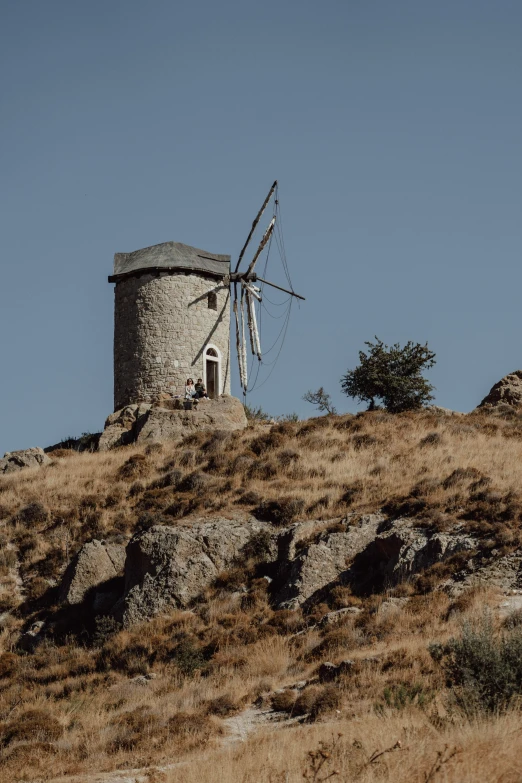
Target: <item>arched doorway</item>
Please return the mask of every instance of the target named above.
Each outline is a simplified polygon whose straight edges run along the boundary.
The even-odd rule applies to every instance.
[[[221,356],[219,351],[215,346],[209,345],[205,348],[204,355],[204,381],[208,395],[212,399],[217,398],[221,392]]]

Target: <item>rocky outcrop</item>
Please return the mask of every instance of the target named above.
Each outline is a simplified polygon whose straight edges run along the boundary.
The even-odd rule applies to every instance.
[[[165,400],[154,406],[148,404],[130,405],[110,415],[107,420],[99,444],[99,451],[105,451],[114,447],[131,443],[147,443],[171,439],[196,430],[220,430],[229,432],[246,428],[247,423],[244,407],[237,398],[223,394],[218,399],[200,401],[196,408],[190,411],[174,409],[172,400]]]
[[[150,411],[152,405],[146,404],[133,404],[126,407],[115,412],[108,417],[105,423],[105,428],[99,439],[98,448],[99,451],[106,451],[112,448],[119,446],[127,445],[136,441],[137,435],[138,422]]]
[[[45,453],[41,447],[35,447],[24,450],[12,452],[6,452],[3,459],[0,459],[0,475],[9,474],[27,468],[35,468],[44,466],[53,462]]]
[[[385,584],[394,585],[434,564],[445,560],[458,552],[467,551],[473,553],[476,547],[476,541],[469,535],[458,533],[435,533],[424,528],[416,528],[409,519],[400,519],[386,522],[380,527],[380,532],[364,551],[357,556],[345,578],[363,590],[366,583],[370,589],[382,589]]]
[[[334,587],[350,585],[354,593],[363,594],[381,590],[448,558],[458,552],[468,552],[471,560],[476,544],[473,538],[459,533],[436,533],[413,527],[409,519],[387,520],[381,515],[366,515],[351,525],[350,520],[330,521],[328,530],[326,521],[298,523],[282,531],[252,518],[199,520],[176,527],[156,526],[136,534],[127,546],[124,593],[113,610],[117,620],[129,625],[148,619],[172,607],[184,609],[214,582],[219,573],[241,564],[261,533],[264,540],[264,554],[258,574],[269,577],[271,600],[274,607],[287,609],[308,608],[323,600]],[[355,606],[331,614],[325,622],[338,623],[347,614],[360,612]],[[389,600],[386,610],[393,611],[404,599]]]
[[[60,588],[59,597],[60,602],[73,605],[82,603],[89,591],[123,574],[125,559],[125,548],[119,545],[107,544],[97,540],[93,540],[83,546],[66,569]],[[104,602],[98,601],[100,609]]]
[[[295,609],[300,606],[306,607],[318,600],[330,589],[338,585],[350,585],[358,593],[381,590],[386,584],[393,585],[460,551],[473,551],[476,545],[472,537],[461,534],[432,533],[426,530],[413,527],[410,520],[404,519],[389,521],[378,515],[367,515],[344,531],[322,532],[298,550],[295,556],[289,560],[281,559],[278,564],[280,588],[274,599],[279,608]]]
[[[516,408],[522,407],[522,370],[518,370],[505,376],[493,386],[488,394],[479,405],[478,409],[490,410],[505,406]]]
[[[378,515],[366,515],[355,526],[348,526],[345,531],[320,533],[308,544],[296,550],[296,538],[299,542],[302,525],[296,525],[280,535],[280,554],[279,573],[282,586],[276,597],[278,607],[290,609],[298,607],[327,585],[336,581],[347,568],[350,561],[373,541],[383,517]],[[303,525],[313,530],[313,523],[308,522]]]
[[[249,521],[218,518],[209,521],[197,520],[193,524],[174,528],[155,526],[134,536],[127,548],[124,595],[115,609],[116,618],[128,625],[148,619],[169,608],[185,608],[215,580],[218,574],[241,561],[243,548],[254,535],[266,530],[268,526],[254,520]]]

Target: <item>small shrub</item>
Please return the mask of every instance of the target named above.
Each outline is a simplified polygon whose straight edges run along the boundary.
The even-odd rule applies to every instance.
[[[202,446],[201,450],[209,454],[214,454],[223,451],[227,446],[227,442],[231,439],[231,435],[227,431],[221,430],[215,430],[212,434],[205,442]]]
[[[292,713],[296,700],[296,692],[292,690],[288,689],[274,694],[271,699],[271,706],[274,711]]]
[[[286,496],[279,500],[263,501],[254,511],[255,516],[261,520],[268,521],[277,526],[284,526],[290,524],[298,518],[303,512],[305,507],[305,503],[303,499],[290,496]]]
[[[429,649],[432,658],[442,666],[447,682],[458,705],[470,716],[481,712],[494,713],[505,711],[522,697],[522,630],[518,627],[505,631],[499,635],[495,635],[491,620],[486,614],[477,625],[465,624],[460,638],[454,638],[444,645],[432,645]]]
[[[268,531],[259,531],[251,536],[251,537],[242,549],[242,554],[245,558],[257,562],[261,562],[265,560],[270,556],[271,550],[271,543],[272,539]]]
[[[292,464],[296,462],[300,457],[299,453],[290,449],[286,449],[281,451],[276,455],[279,462],[283,467],[287,467]]]
[[[244,405],[245,414],[248,421],[251,422],[268,422],[272,419],[271,415],[264,411],[261,406],[256,407],[252,407],[248,405]]]
[[[185,749],[198,747],[205,744],[216,731],[215,727],[208,716],[202,715],[193,715],[181,712],[175,715],[168,720],[166,729],[171,736],[179,741],[182,741]]]
[[[354,450],[361,450],[379,444],[379,439],[369,434],[362,434],[360,435],[356,435],[353,439]]]
[[[248,477],[252,479],[270,480],[278,475],[279,471],[279,467],[275,460],[257,460],[252,463],[248,472]]]
[[[317,686],[313,685],[305,688],[296,700],[293,709],[293,714],[297,716],[304,715],[308,715],[310,721],[314,721],[323,715],[336,709],[340,706],[341,696],[338,686],[332,684],[328,684],[323,686]]]
[[[152,713],[148,707],[138,707],[134,710],[125,712],[117,716],[112,720],[110,725],[116,729],[115,736],[108,744],[107,751],[114,753],[120,751],[131,751],[149,741],[160,733],[160,722],[157,716]]]
[[[222,717],[226,717],[235,713],[239,710],[240,706],[236,700],[229,694],[224,694],[206,703],[206,710],[207,714]]]
[[[431,432],[420,440],[419,444],[421,448],[436,446],[441,444],[443,440],[442,436],[437,432]]]
[[[135,454],[126,460],[120,468],[117,473],[118,478],[124,480],[128,480],[144,476],[149,472],[149,464],[145,455],[139,454]]]
[[[145,487],[143,483],[140,481],[135,481],[131,486],[129,490],[129,496],[131,497],[135,497],[141,494],[145,491]]]
[[[33,502],[21,509],[15,516],[15,521],[24,524],[29,524],[44,523],[48,521],[49,513],[47,509],[39,502]]]
[[[177,489],[181,492],[200,492],[207,486],[209,479],[203,472],[195,471],[186,476],[178,485]]]
[[[194,641],[188,637],[180,640],[171,651],[170,658],[184,675],[188,676],[192,676],[197,670],[202,668],[206,663],[205,657],[201,648],[195,646]]]
[[[384,705],[392,709],[398,710],[402,710],[411,705],[416,705],[422,708],[431,700],[431,694],[419,683],[410,684],[405,682],[400,683],[385,687],[383,694]]]
[[[215,580],[215,585],[218,589],[222,589],[234,591],[239,589],[245,583],[247,576],[245,569],[240,567],[238,567],[219,573]]]
[[[179,469],[175,468],[175,469],[169,471],[159,478],[150,484],[149,489],[160,489],[170,487],[176,487],[183,478],[183,472]]]
[[[121,630],[121,624],[116,621],[111,615],[102,615],[95,618],[95,630],[93,636],[93,644],[98,647],[102,646],[114,635]]]
[[[341,703],[341,694],[339,688],[333,684],[328,684],[323,687],[316,696],[309,716],[311,721],[316,721],[319,717],[332,712],[340,707]]]
[[[268,433],[260,436],[256,438],[251,442],[250,447],[253,453],[258,456],[264,455],[266,452],[275,450],[284,446],[285,440],[284,436],[275,430],[272,430]]]
[[[3,745],[8,745],[14,742],[29,741],[57,741],[63,734],[63,728],[55,716],[48,711],[41,709],[29,709],[21,713],[15,718],[4,724],[2,732],[1,741]]]
[[[443,480],[442,485],[444,489],[449,489],[467,481],[477,480],[480,476],[479,471],[474,468],[457,468]]]
[[[183,467],[193,467],[197,464],[198,454],[194,449],[185,449],[180,455],[179,460],[179,464]]]
[[[344,504],[351,505],[360,497],[364,490],[364,485],[361,480],[357,480],[349,484],[345,485],[343,494],[341,496],[340,501]]]
[[[242,493],[236,502],[242,505],[257,505],[261,502],[262,498],[258,492],[254,491],[247,491]]]
[[[11,677],[18,671],[20,664],[20,660],[19,656],[13,653],[7,652],[0,655],[0,679],[5,678]]]

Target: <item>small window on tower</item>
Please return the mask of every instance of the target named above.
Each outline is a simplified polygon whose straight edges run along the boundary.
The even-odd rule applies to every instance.
[[[208,295],[208,309],[217,310],[217,294],[214,292],[209,292]]]

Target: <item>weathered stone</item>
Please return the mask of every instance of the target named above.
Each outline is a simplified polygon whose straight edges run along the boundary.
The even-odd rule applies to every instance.
[[[467,551],[471,554],[476,547],[476,541],[470,536],[460,533],[432,533],[423,528],[417,528],[407,519],[397,519],[387,523],[387,529],[379,534],[368,545],[366,549],[358,554],[349,571],[344,576],[347,581],[361,588],[380,590],[387,584],[393,585],[427,568],[437,562],[441,562],[457,552]]]
[[[361,608],[355,606],[351,607],[345,607],[328,613],[321,618],[319,625],[321,628],[338,624],[349,617],[355,617],[362,613],[362,609]]]
[[[178,411],[157,407],[151,407],[138,422],[137,443],[144,443],[169,439],[194,430],[216,429],[229,432],[243,429],[248,425],[243,405],[237,398],[223,394],[218,399],[202,401],[198,404],[197,409],[190,411]]]
[[[218,352],[220,381],[219,393],[230,394],[229,348],[230,314],[230,300],[228,286],[216,291],[216,309],[209,307],[207,292],[217,283],[208,276],[184,272],[145,273],[119,280],[115,288],[114,379],[114,404],[115,410],[139,401],[152,403],[164,392],[173,392],[183,396],[187,377],[205,379],[205,347],[209,345]]]
[[[105,428],[99,439],[98,448],[99,451],[106,451],[112,448],[129,444],[135,442],[137,435],[136,429],[137,424],[150,409],[150,404],[139,404],[129,405],[122,409],[115,412],[107,417],[105,424]]]
[[[472,537],[461,534],[432,533],[413,527],[410,520],[400,519],[384,523],[384,517],[377,515],[368,515],[344,532],[322,532],[313,541],[297,550],[291,544],[292,536],[297,536],[297,526],[282,532],[281,537],[285,544],[280,550],[278,561],[280,587],[275,596],[275,601],[279,608],[295,609],[300,606],[308,606],[338,584],[348,584],[363,592],[373,589],[381,590],[385,584],[394,584],[462,550],[473,551],[477,544]],[[404,599],[393,599],[382,611],[392,611],[392,604],[402,604]]]
[[[248,425],[243,405],[237,398],[225,394],[216,399],[202,401],[192,411],[176,410],[170,404],[172,400],[162,401],[161,406],[142,403],[138,405],[130,405],[112,414],[107,418],[105,428],[99,442],[99,450],[104,451],[119,446],[135,443],[148,443],[171,439],[196,430],[220,430],[229,432],[242,429]]]
[[[368,515],[344,532],[320,533],[317,539],[301,549],[295,557],[295,543],[299,533],[299,526],[294,526],[281,534],[280,572],[284,577],[284,583],[275,601],[282,608],[294,609],[301,605],[315,593],[336,580],[348,568],[349,562],[375,538],[378,526],[384,517],[377,515]],[[313,530],[313,523],[307,523],[308,528]]]
[[[494,385],[486,397],[479,404],[478,409],[490,410],[504,406],[509,406],[513,408],[517,408],[522,407],[522,370],[518,370],[507,375]]]
[[[97,540],[93,540],[82,547],[65,571],[59,591],[59,601],[73,605],[81,603],[91,589],[123,574],[125,559],[125,548],[119,545],[107,544]]]
[[[518,550],[501,557],[495,557],[489,562],[483,563],[470,562],[466,573],[460,575],[459,581],[455,583],[448,583],[445,590],[454,597],[470,587],[485,585],[498,588],[503,591],[517,590],[522,588],[522,552]]]
[[[268,527],[254,519],[247,521],[218,518],[210,520],[197,520],[193,524],[174,528],[157,526],[136,534],[127,547],[124,596],[115,608],[115,614],[126,626],[148,619],[161,612],[173,607],[184,608],[215,580],[218,574],[241,559],[241,551],[253,535]]]
[[[45,453],[42,448],[38,447],[12,452],[6,452],[3,459],[0,460],[0,475],[4,475],[10,473],[18,471],[25,468],[32,468],[41,467],[51,463],[52,461]]]

